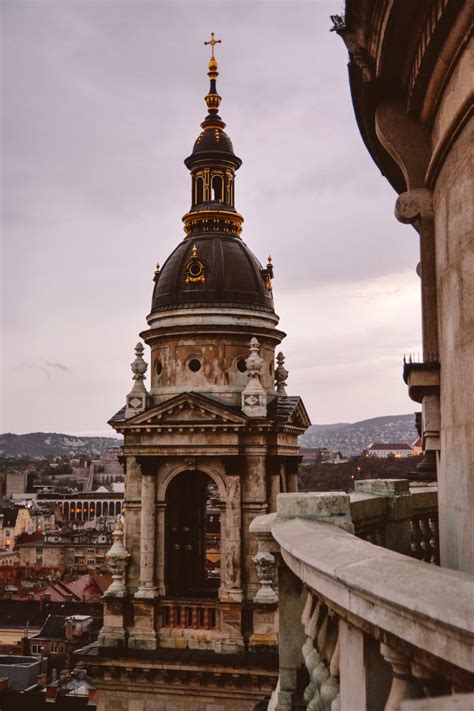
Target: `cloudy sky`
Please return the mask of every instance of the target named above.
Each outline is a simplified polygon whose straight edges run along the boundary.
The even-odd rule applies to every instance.
[[[243,238],[262,262],[271,252],[275,268],[274,295],[284,331],[290,393],[303,395],[313,423],[347,421],[414,411],[401,378],[402,354],[420,350],[419,281],[414,270],[419,257],[416,233],[393,218],[395,195],[371,160],[358,133],[350,99],[345,46],[330,29],[329,15],[341,11],[342,1],[256,1],[172,2],[129,0],[2,0],[2,239],[3,245],[2,432],[55,431],[71,433],[112,433],[105,422],[122,404],[131,384],[129,363],[150,306],[154,263],[162,263],[183,236],[181,218],[189,207],[190,179],[182,161],[189,153],[204,115],[208,50],[203,43],[212,30],[224,41],[217,49],[220,73],[221,112],[242,164],[236,180],[236,206],[245,217]]]

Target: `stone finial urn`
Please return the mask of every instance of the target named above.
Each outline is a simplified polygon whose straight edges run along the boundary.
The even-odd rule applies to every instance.
[[[106,554],[107,565],[112,574],[112,583],[104,594],[105,597],[124,597],[127,592],[125,581],[125,576],[126,570],[130,557],[131,557],[124,544],[124,530],[122,516],[117,516],[115,523],[115,527],[112,535],[114,540],[112,546]]]
[[[270,551],[259,551],[252,559],[255,564],[258,578],[260,583],[260,587],[255,596],[254,601],[259,603],[270,604],[274,603],[278,601],[278,597],[273,587],[275,577],[276,563],[275,557]]]
[[[126,399],[126,410],[125,415],[127,419],[146,410],[148,403],[148,393],[144,385],[145,375],[148,365],[143,358],[144,348],[142,343],[138,342],[135,348],[135,359],[131,364],[134,383],[132,389]]]

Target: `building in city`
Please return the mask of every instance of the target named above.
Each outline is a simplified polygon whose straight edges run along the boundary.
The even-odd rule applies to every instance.
[[[367,447],[365,451],[366,456],[371,457],[384,458],[403,458],[415,456],[415,454],[411,445],[404,443],[390,443],[374,442]]]
[[[113,518],[122,513],[122,508],[124,496],[123,491],[110,491],[104,487],[99,486],[97,491],[88,491],[80,493],[62,493],[55,491],[46,492],[37,494],[36,499],[38,505],[46,505],[58,507],[60,515],[62,521],[91,521],[101,517],[109,517]]]
[[[97,647],[84,657],[97,679],[101,709],[132,708],[132,704],[163,704],[166,709],[189,708],[200,711],[214,704],[220,709],[250,709],[267,696],[275,682],[277,610],[265,594],[266,557],[259,557],[248,528],[255,517],[275,510],[278,492],[297,490],[298,437],[310,424],[301,398],[287,394],[284,355],[274,353],[285,335],[279,328],[273,302],[271,258],[263,267],[241,238],[243,218],[236,210],[235,174],[241,165],[218,111],[221,99],[216,86],[218,74],[212,35],[209,67],[210,89],[205,99],[208,112],[186,165],[191,175],[192,205],[183,218],[185,237],[161,267],[157,266],[148,330],[140,334],[150,349],[150,388],[146,391],[144,379],[147,368],[139,342],[132,367],[134,384],[124,406],[109,422],[124,437],[123,456],[125,471],[125,538],[119,521],[114,534],[115,542],[108,556],[115,581],[106,593],[104,624]],[[111,657],[118,674],[110,678]]]
[[[25,535],[16,546],[19,565],[33,568],[51,568],[62,572],[66,570],[74,571],[87,569],[92,571],[105,569],[105,555],[111,544],[112,538],[110,531],[105,528],[100,530],[81,528],[79,529],[66,529],[44,533],[40,539],[37,535],[31,537],[31,540],[25,540]]]
[[[64,656],[64,666],[68,666],[71,653],[89,643],[96,640],[102,621],[102,617],[95,617],[83,614],[65,615],[49,614],[39,632],[29,637],[29,651],[32,655],[45,656],[60,655]]]

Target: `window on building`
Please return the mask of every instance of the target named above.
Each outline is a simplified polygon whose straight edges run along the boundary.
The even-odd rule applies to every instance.
[[[87,565],[90,566],[94,566],[95,564],[95,559],[93,558],[88,558],[87,561]]]

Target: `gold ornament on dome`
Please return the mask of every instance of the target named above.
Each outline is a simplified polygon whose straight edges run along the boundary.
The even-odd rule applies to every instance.
[[[197,257],[197,249],[196,245],[193,245],[191,253],[191,258],[185,266],[185,284],[194,283],[204,283],[207,281],[205,273],[205,265]]]
[[[272,279],[274,278],[272,260],[272,258],[269,254],[268,261],[266,269],[261,270],[262,275],[264,280],[264,284],[267,291],[272,291]]]

